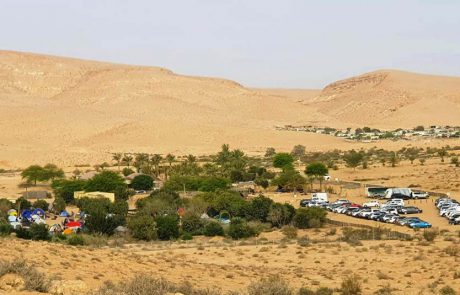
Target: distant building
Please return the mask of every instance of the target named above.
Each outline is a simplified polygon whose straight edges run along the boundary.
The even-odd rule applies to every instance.
[[[81,191],[77,191],[75,192],[74,193],[74,197],[75,199],[88,198],[95,198],[93,199],[100,198],[106,198],[110,200],[111,202],[115,202],[115,195],[114,193],[100,192],[89,192]]]
[[[34,199],[36,200],[41,199],[45,199],[49,196],[47,191],[25,191],[27,192],[22,192],[22,197],[24,197],[26,199]]]

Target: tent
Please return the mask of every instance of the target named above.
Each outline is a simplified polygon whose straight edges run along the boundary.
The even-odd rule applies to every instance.
[[[69,235],[74,233],[74,230],[72,228],[68,228],[64,230],[63,233],[65,235]]]
[[[8,218],[8,222],[12,223],[10,222],[16,222],[17,221],[17,217],[12,215],[9,215]]]
[[[17,211],[15,209],[11,209],[9,210],[8,211],[8,215],[11,216],[17,216]]]
[[[45,216],[45,212],[44,210],[40,208],[36,208],[33,212],[33,214],[37,215],[41,217],[44,217]]]
[[[30,220],[32,215],[32,211],[28,210],[24,210],[21,214],[21,216],[25,219]]]
[[[80,222],[75,221],[72,221],[68,222],[65,226],[68,228],[80,228],[82,226]]]
[[[60,214],[61,217],[70,217],[70,214],[66,211],[62,211]]]
[[[60,224],[55,224],[51,226],[49,230],[49,232],[54,233],[58,233],[62,232],[62,228]]]

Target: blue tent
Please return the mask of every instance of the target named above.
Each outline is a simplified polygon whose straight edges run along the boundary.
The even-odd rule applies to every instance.
[[[70,217],[70,214],[66,211],[62,211],[60,214],[61,217]]]
[[[30,220],[32,215],[33,215],[32,212],[32,211],[25,209],[27,210],[24,210],[21,214],[21,216],[25,219]]]
[[[45,212],[44,210],[40,208],[36,208],[33,212],[32,214],[35,214],[42,217],[45,216]]]

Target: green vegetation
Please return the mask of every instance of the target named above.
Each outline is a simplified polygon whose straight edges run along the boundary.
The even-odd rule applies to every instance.
[[[132,180],[130,185],[131,187],[132,188],[136,190],[151,190],[153,187],[154,182],[152,177],[148,175],[140,174],[142,175],[138,175]]]
[[[23,179],[25,179],[28,183],[32,183],[37,186],[37,182],[45,182],[59,178],[63,178],[64,174],[63,170],[58,168],[55,164],[48,164],[43,167],[38,165],[34,165],[30,166],[22,171],[21,175]]]

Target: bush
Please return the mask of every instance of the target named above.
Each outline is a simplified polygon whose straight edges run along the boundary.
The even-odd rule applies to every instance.
[[[64,199],[60,197],[56,197],[53,203],[53,210],[58,213],[59,213],[65,210],[66,208],[66,203]]]
[[[16,234],[17,237],[23,239],[29,240],[31,239],[31,235],[30,231],[24,228],[20,227],[15,230]]]
[[[116,215],[110,215],[106,213],[106,212],[102,210],[97,211],[93,212],[87,217],[85,225],[90,232],[94,233],[112,235],[116,228],[124,223],[124,217]]]
[[[256,235],[257,233],[253,228],[248,225],[246,221],[240,218],[236,217],[236,218],[231,219],[231,221],[228,233],[229,236],[236,240],[238,239],[251,237]]]
[[[343,280],[341,284],[341,288],[340,290],[342,295],[357,295],[362,294],[362,289],[360,280],[358,276],[354,275],[350,275]]]
[[[20,204],[19,205],[19,210],[22,210],[31,208],[32,206],[31,202],[29,202],[26,198],[22,197],[21,197],[16,200],[16,205]]]
[[[333,293],[333,289],[326,287],[321,287],[317,289],[316,294],[317,295],[332,295]]]
[[[270,276],[270,277],[262,279],[257,282],[251,283],[248,287],[248,294],[251,295],[292,295],[293,293],[292,289],[289,287],[288,283],[278,276]]]
[[[136,190],[151,190],[153,186],[154,182],[152,177],[148,175],[140,174],[142,175],[137,175],[132,181],[130,185],[131,187],[132,188]]]
[[[316,207],[309,208],[301,208],[297,209],[295,215],[293,219],[294,226],[301,229],[321,227],[325,223],[327,213],[324,209]]]
[[[429,242],[433,242],[438,235],[440,233],[437,230],[433,229],[426,229],[425,231],[424,229],[423,235],[424,239]]]
[[[34,208],[39,208],[45,211],[48,211],[49,207],[48,201],[47,203],[45,200],[39,200],[35,201],[32,205]]]
[[[10,235],[13,231],[13,230],[12,226],[8,223],[2,220],[0,220],[0,236],[6,236]]]
[[[249,205],[245,207],[246,215],[249,219],[254,219],[258,220],[262,222],[266,222],[269,214],[270,209],[273,203],[274,203],[273,200],[262,195],[260,195],[250,201]]]
[[[85,241],[83,237],[80,235],[74,234],[67,238],[67,243],[70,245],[77,246],[81,246],[85,245]]]
[[[148,241],[157,239],[157,233],[156,224],[154,220],[151,216],[141,214],[140,216],[139,214],[129,219],[128,223],[128,227],[131,231],[131,235],[136,239]]]
[[[27,264],[24,260],[14,261],[9,262],[7,261],[0,260],[0,277],[10,273],[16,274],[22,277],[24,281],[24,286],[26,290],[31,291],[44,292],[48,292],[50,282],[45,275],[36,270],[33,266]]]
[[[122,169],[122,174],[125,176],[127,176],[134,173],[135,171],[133,169],[126,167]]]
[[[224,236],[224,230],[221,224],[217,222],[213,221],[209,221],[204,227],[203,233],[204,235],[209,237],[220,236]]]
[[[179,229],[178,220],[177,216],[169,215],[165,216],[159,216],[156,218],[158,239],[163,240],[168,240],[177,239],[179,236]]]
[[[50,238],[51,238],[48,230],[48,226],[45,224],[35,224],[35,223],[31,225],[29,231],[30,231],[30,235],[32,240],[50,240]]]
[[[181,237],[181,239],[185,241],[188,240],[192,240],[193,238],[193,237],[190,233],[186,232],[184,232]]]
[[[69,203],[73,203],[74,201],[74,192],[77,191],[81,191],[85,190],[86,181],[84,180],[72,179],[57,179],[52,182],[51,186],[53,189],[55,196],[63,199],[67,204]]]
[[[280,227],[284,225],[290,224],[292,220],[295,213],[295,209],[292,205],[288,204],[285,204],[275,203],[271,205],[268,215],[267,219],[273,226]]]
[[[457,293],[452,287],[448,286],[444,286],[444,287],[440,289],[439,293],[442,295],[456,295]]]
[[[203,228],[203,222],[200,217],[196,215],[186,214],[182,219],[182,230],[192,235],[198,235],[202,234]]]
[[[285,225],[281,230],[284,235],[289,239],[293,239],[297,237],[297,228],[293,226],[289,225]]]
[[[317,293],[311,289],[306,287],[303,287],[299,289],[298,294],[299,295],[314,295]]]

